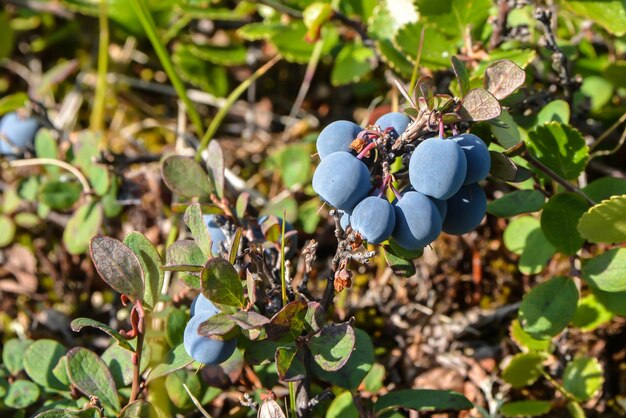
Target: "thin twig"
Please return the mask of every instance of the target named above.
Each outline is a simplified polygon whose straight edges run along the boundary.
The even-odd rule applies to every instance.
[[[530,164],[541,171],[547,175],[568,191],[576,193],[585,198],[591,205],[595,205],[597,203],[581,190],[560,176],[540,161],[534,157],[526,150],[521,156],[524,159]]]
[[[82,186],[83,191],[86,195],[90,195],[92,191],[90,184],[83,174],[75,167],[63,161],[50,158],[32,158],[30,159],[10,161],[5,163],[10,167],[22,167],[33,166],[50,165],[57,166],[66,170],[73,174],[78,179]]]

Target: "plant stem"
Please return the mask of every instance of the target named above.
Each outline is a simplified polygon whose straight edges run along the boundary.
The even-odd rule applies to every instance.
[[[207,147],[210,141],[213,137],[222,121],[236,101],[253,82],[265,73],[282,58],[279,54],[258,69],[231,92],[223,106],[219,110],[211,122],[207,130],[202,139],[198,149],[195,155],[195,160],[200,161],[202,153]]]
[[[82,186],[84,194],[89,195],[93,192],[88,181],[82,173],[82,172],[73,166],[63,161],[50,158],[30,158],[32,159],[10,161],[6,163],[9,167],[22,167],[31,166],[50,165],[57,166],[66,170],[73,174],[78,179]]]
[[[101,0],[99,11],[99,39],[98,54],[97,77],[95,92],[94,103],[90,120],[90,128],[94,131],[102,131],[104,127],[104,116],[107,82],[106,78],[108,66],[108,51],[109,39],[108,16],[108,2],[105,0]]]
[[[133,377],[131,390],[131,394],[129,400],[129,404],[137,400],[140,388],[141,372],[141,359],[143,347],[144,339],[144,325],[145,317],[142,315],[140,315],[139,320],[141,324],[139,328],[140,330],[137,335],[137,343],[133,357]]]
[[[560,176],[540,161],[534,157],[526,150],[521,156],[530,164],[544,173],[560,185],[565,189],[571,192],[578,194],[587,200],[592,206],[597,203],[593,200],[581,190]]]
[[[156,25],[144,0],[130,0],[131,5],[140,21],[145,32],[149,39],[158,58],[173,86],[184,105],[198,135],[201,135],[204,130],[201,118],[188,96],[184,85],[175,69],[168,52],[160,40],[156,30]]]

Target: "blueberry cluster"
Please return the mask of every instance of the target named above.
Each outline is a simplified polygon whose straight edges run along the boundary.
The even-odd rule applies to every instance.
[[[23,152],[28,148],[33,148],[34,138],[39,126],[38,122],[33,118],[28,117],[23,117],[16,112],[12,112],[5,115],[0,121],[0,156],[5,155],[18,154]]]
[[[317,140],[317,150],[321,160],[313,176],[313,188],[324,201],[339,210],[341,217],[341,225],[344,230],[349,226],[370,243],[378,244],[390,238],[403,247],[410,250],[422,248],[435,240],[441,232],[458,235],[469,232],[478,226],[486,212],[486,195],[478,183],[486,177],[490,168],[490,156],[486,144],[474,134],[462,134],[447,138],[436,137],[423,140],[413,151],[409,159],[408,170],[410,185],[401,194],[393,188],[393,177],[389,174],[381,176],[371,175],[375,152],[387,135],[394,140],[407,130],[411,121],[409,117],[401,113],[393,112],[380,117],[374,125],[365,129],[349,121],[336,121],[327,126],[320,134]],[[390,203],[385,195],[388,187],[396,192],[396,199]]]
[[[193,301],[190,308],[190,313],[191,317],[185,328],[183,340],[184,346],[186,351],[194,360],[207,365],[217,365],[227,360],[233,353],[237,344],[237,339],[235,338],[224,341],[217,340],[203,336],[198,333],[198,329],[201,324],[220,312],[212,302],[200,293]]]

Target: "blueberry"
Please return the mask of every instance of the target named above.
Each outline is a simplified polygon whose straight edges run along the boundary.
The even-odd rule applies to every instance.
[[[237,344],[237,339],[235,338],[225,341],[215,340],[198,334],[198,329],[201,324],[216,314],[215,312],[207,311],[197,312],[190,320],[185,327],[183,343],[186,351],[194,360],[207,365],[217,365],[227,360],[233,353]]]
[[[219,311],[212,302],[201,293],[195,297],[190,306],[190,315],[192,318],[195,314],[196,310],[199,312],[211,312],[214,314],[218,313]]]
[[[349,226],[350,226],[351,216],[349,212],[343,211],[339,211],[340,217],[340,225],[344,232],[345,231],[346,231]]]
[[[441,216],[439,210],[435,204],[430,198],[419,192],[411,191],[406,193],[395,203],[396,223],[392,236],[397,243],[402,247],[409,250],[414,250],[422,248],[435,240],[441,232],[442,226]]]
[[[331,123],[321,131],[317,139],[316,145],[318,153],[321,159],[335,152],[341,151],[350,152],[351,150],[350,145],[361,131],[364,129],[351,121],[340,120]]]
[[[440,215],[441,215],[441,219],[445,219],[447,212],[447,202],[446,200],[442,200],[431,198],[431,199],[439,211]]]
[[[395,139],[405,132],[411,120],[408,116],[402,113],[398,112],[392,112],[384,115],[379,118],[374,124],[380,127],[383,131],[388,128],[393,128],[393,131],[391,133],[391,137]]]
[[[367,194],[371,187],[370,180],[370,175],[366,165],[356,157],[347,152],[340,151],[331,154],[324,158],[318,166],[313,176],[312,186],[316,193],[325,201],[335,208],[347,211],[352,210],[360,200],[367,196]]]
[[[227,245],[228,240],[221,227],[219,226],[223,224],[223,218],[218,215],[209,214],[204,216],[204,220],[207,225],[212,242],[211,250],[214,256],[219,256],[222,252],[222,244]]]
[[[491,162],[489,151],[487,145],[476,135],[466,133],[450,138],[454,141],[461,147],[465,155],[467,163],[467,170],[464,182],[464,185],[475,183],[486,178],[489,173]]]
[[[467,163],[463,150],[455,141],[438,138],[428,138],[418,145],[411,156],[409,166],[409,175],[410,183],[416,191],[431,197],[442,200],[446,200],[456,193],[463,184],[467,169]]]
[[[360,233],[368,243],[378,244],[386,240],[390,236],[394,229],[396,218],[394,207],[384,197],[370,196],[361,201],[354,209],[350,217],[351,224],[354,230]]]
[[[0,121],[0,151],[0,155],[13,154],[24,151],[27,148],[33,148],[34,138],[39,126],[38,122],[33,118],[23,118],[16,112],[12,112],[5,115]]]
[[[481,187],[477,184],[470,184],[472,185],[462,186],[458,192],[447,201],[448,208],[446,217],[443,224],[443,231],[449,234],[458,235],[464,234],[473,230],[479,225],[486,213],[487,202],[485,193]]]

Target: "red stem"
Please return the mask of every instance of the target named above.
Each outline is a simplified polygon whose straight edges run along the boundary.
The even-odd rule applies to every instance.
[[[357,156],[358,159],[362,159],[369,151],[376,147],[376,143],[374,142],[372,142],[366,146]]]

